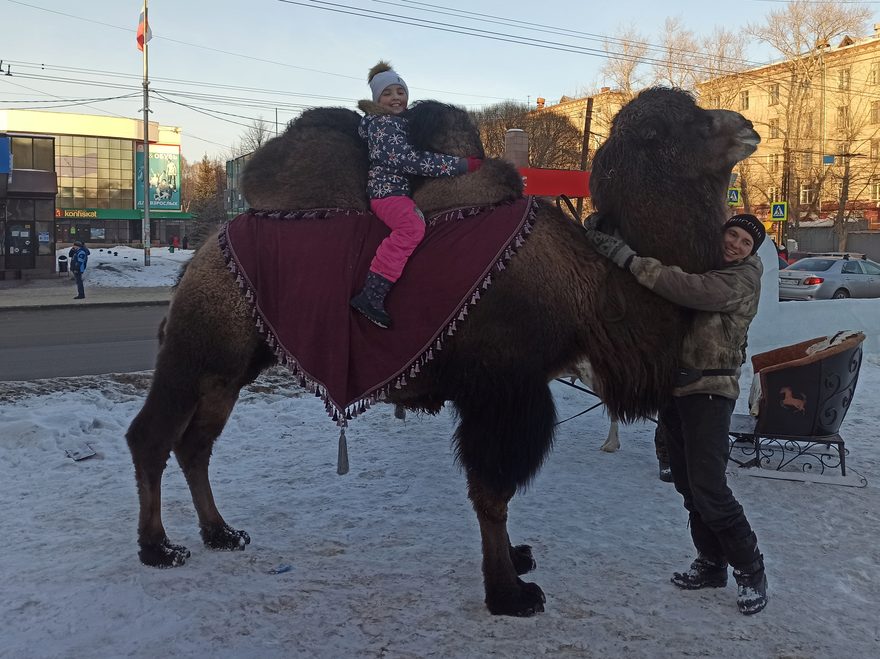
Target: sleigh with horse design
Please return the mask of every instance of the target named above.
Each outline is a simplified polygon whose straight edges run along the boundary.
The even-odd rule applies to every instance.
[[[846,447],[839,430],[854,396],[862,357],[862,343],[866,336],[860,332],[838,332],[832,336],[820,337],[754,355],[751,361],[755,372],[750,400],[750,414],[734,414],[731,423],[731,459],[743,466],[761,466],[778,472],[824,474],[826,470],[839,470],[841,478],[846,476]]]

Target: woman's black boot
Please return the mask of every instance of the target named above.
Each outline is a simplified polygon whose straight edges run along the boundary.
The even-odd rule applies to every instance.
[[[737,605],[741,613],[745,615],[752,615],[764,609],[767,603],[767,582],[763,562],[763,556],[759,554],[758,559],[752,564],[742,570],[734,568],[733,573],[737,586]]]
[[[688,572],[674,572],[671,582],[678,587],[685,590],[694,590],[712,587],[726,587],[728,579],[727,563],[722,559],[715,559],[700,555],[692,562]]]

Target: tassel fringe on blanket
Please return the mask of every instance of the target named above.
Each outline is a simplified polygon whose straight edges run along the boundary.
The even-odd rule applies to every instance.
[[[299,379],[299,384],[322,400],[328,416],[340,427],[337,472],[344,475],[349,469],[345,430],[349,421],[365,412],[378,402],[385,402],[390,392],[404,388],[412,380],[418,377],[424,367],[435,358],[435,354],[443,349],[446,342],[466,320],[471,308],[479,302],[483,293],[489,289],[498,273],[502,272],[532,231],[537,209],[536,200],[529,198],[524,201],[522,214],[508,236],[485,268],[481,277],[473,283],[458,305],[419,352],[406,361],[396,375],[372,388],[354,400],[340,403],[331,396],[326,385],[317,377],[306,371],[295,355],[282,344],[273,325],[264,316],[258,303],[257,291],[247,271],[240,265],[236,247],[230,239],[230,226],[238,217],[223,225],[219,234],[219,243],[227,266],[248,303],[255,326],[273,352],[278,364],[285,366]],[[319,220],[333,217],[367,215],[361,210],[332,208],[289,211],[252,210],[242,215],[272,220]],[[461,221],[498,208],[497,206],[452,209],[427,219],[428,230],[445,223]]]

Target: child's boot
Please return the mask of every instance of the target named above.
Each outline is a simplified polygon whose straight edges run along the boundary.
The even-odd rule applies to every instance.
[[[350,305],[379,327],[390,328],[391,320],[384,307],[384,301],[393,284],[393,282],[374,272],[369,270],[363,289],[350,300]]]

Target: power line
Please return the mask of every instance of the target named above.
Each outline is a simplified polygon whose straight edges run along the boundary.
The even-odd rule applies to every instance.
[[[286,62],[257,57],[224,49],[207,46],[163,36],[159,33],[152,31],[152,39],[157,39],[190,47],[266,64],[270,64],[296,70],[365,82],[364,76],[356,76],[294,65]],[[18,0],[7,0],[8,2],[22,6],[101,26],[123,31],[130,34],[132,31],[130,27],[124,27],[56,10],[50,9]],[[504,100],[500,97],[457,91],[434,90],[426,89],[425,91],[441,92],[445,94]]]
[[[555,34],[563,33],[568,35],[604,43],[614,43],[624,46],[636,46],[641,47],[664,54],[670,52],[693,56],[704,56],[705,53],[677,47],[670,47],[645,41],[632,40],[620,37],[591,33],[572,29],[513,19],[475,12],[447,7],[441,7],[450,11],[438,11],[438,6],[414,0],[403,0],[403,3],[386,0],[373,0],[374,2],[396,6],[405,6],[423,11],[466,18],[471,15],[483,19],[492,19],[486,22],[525,28],[531,31],[537,31]],[[737,58],[731,58],[731,62],[736,62],[749,66],[758,66],[764,63]]]
[[[679,70],[691,71],[696,70],[711,74],[717,73],[716,69],[700,65],[684,65],[654,58],[631,55],[624,53],[612,53],[602,50],[569,44],[559,44],[528,37],[469,27],[410,17],[401,17],[385,12],[380,12],[319,0],[311,0],[304,2],[293,0],[276,0],[285,4],[301,6],[336,13],[386,22],[419,27],[444,32],[545,49],[629,62],[664,65]]]

